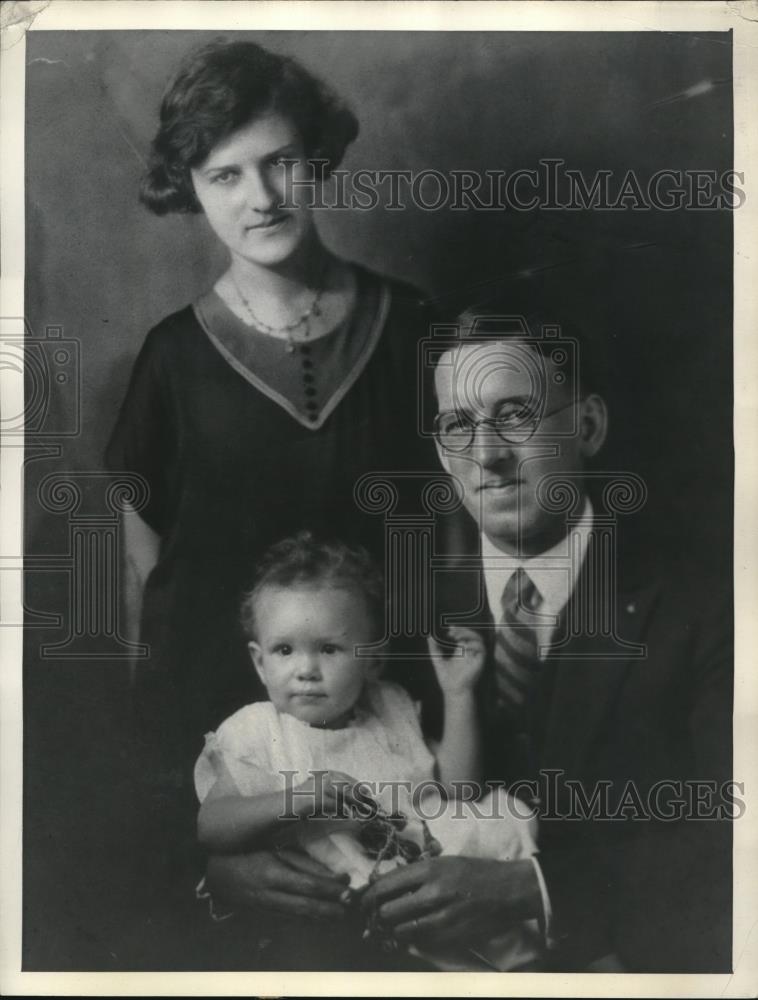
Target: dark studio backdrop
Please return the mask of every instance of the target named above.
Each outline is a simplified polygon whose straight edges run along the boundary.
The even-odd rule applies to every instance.
[[[65,642],[72,628],[73,600],[65,556],[72,554],[72,517],[104,510],[99,476],[80,477],[86,503],[74,514],[38,498],[45,478],[63,472],[97,473],[133,361],[148,328],[212,284],[224,260],[201,217],[155,218],[137,204],[137,188],[166,78],[188,48],[215,35],[184,31],[32,32],[27,36],[26,243],[26,313],[31,335],[53,359],[49,326],[77,346],[65,382],[56,383],[46,420],[27,438],[26,529],[28,622],[24,682],[25,775],[24,960],[26,969],[119,969],[124,917],[119,904],[119,864],[130,855],[128,787],[123,783],[129,676],[125,661],[43,654],[40,645]],[[730,211],[463,211],[372,210],[319,213],[323,232],[340,254],[423,287],[447,312],[483,297],[496,283],[511,286],[516,302],[548,296],[608,344],[612,380],[610,465],[643,476],[649,491],[646,507],[634,517],[635,529],[664,548],[689,549],[711,565],[722,588],[731,587],[732,517],[732,219]],[[476,171],[536,168],[539,158],[554,157],[589,176],[607,169],[619,180],[632,168],[644,179],[659,169],[728,171],[732,166],[731,35],[692,33],[562,33],[262,32],[243,35],[278,51],[291,53],[345,96],[361,120],[361,133],[342,166],[346,169]],[[61,616],[60,627],[37,627],[42,613]]]

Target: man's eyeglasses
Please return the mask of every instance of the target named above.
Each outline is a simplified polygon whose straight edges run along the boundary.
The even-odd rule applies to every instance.
[[[509,403],[504,405],[495,416],[475,419],[465,413],[456,411],[448,411],[438,414],[435,420],[434,433],[437,442],[444,451],[461,452],[470,448],[474,440],[477,428],[481,426],[490,426],[505,444],[522,445],[534,435],[541,421],[545,418],[573,406],[577,399],[551,410],[541,413],[520,403]]]

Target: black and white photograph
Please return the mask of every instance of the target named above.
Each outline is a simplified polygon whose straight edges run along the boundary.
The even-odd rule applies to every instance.
[[[224,995],[218,973],[244,973],[249,993],[355,992],[435,994],[440,972],[476,973],[480,995],[755,995],[755,841],[750,799],[754,719],[755,484],[743,472],[754,464],[756,283],[750,167],[756,168],[755,82],[745,71],[758,44],[756,4],[555,3],[237,4],[53,3],[3,4],[2,60],[19,71],[3,98],[3,514],[2,563],[4,859],[19,887],[2,947],[9,992],[67,993],[70,974],[94,973],[85,993],[140,992],[127,973],[191,973],[189,992]],[[169,975],[154,991],[180,994]]]

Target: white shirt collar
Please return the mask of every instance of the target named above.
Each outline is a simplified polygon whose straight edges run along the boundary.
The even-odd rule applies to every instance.
[[[540,613],[557,616],[568,601],[585,558],[593,522],[593,509],[590,499],[586,498],[584,509],[580,520],[572,532],[564,537],[548,551],[532,557],[521,557],[504,553],[493,544],[485,534],[481,534],[481,550],[486,589],[490,610],[496,622],[502,617],[501,600],[507,581],[518,568],[523,568],[534,584],[541,598],[541,602],[536,608]],[[568,543],[571,537],[576,538],[578,545],[577,557],[572,559]]]

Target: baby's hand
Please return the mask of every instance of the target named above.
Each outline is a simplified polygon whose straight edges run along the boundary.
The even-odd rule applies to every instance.
[[[483,669],[486,655],[485,645],[481,636],[472,629],[461,627],[453,627],[448,633],[450,641],[454,642],[462,654],[449,654],[430,636],[428,640],[429,651],[441,689],[448,694],[459,694],[468,692],[473,688]]]
[[[315,814],[329,818],[340,818],[349,816],[351,806],[357,805],[352,789],[358,783],[356,779],[343,772],[332,770],[317,771],[297,788],[298,795],[294,796],[297,810],[304,818]]]

